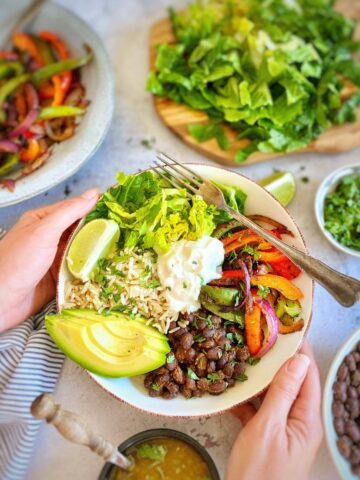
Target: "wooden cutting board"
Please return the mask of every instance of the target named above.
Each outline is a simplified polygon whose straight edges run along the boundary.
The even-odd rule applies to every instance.
[[[201,111],[196,111],[187,106],[179,104],[169,99],[154,96],[155,108],[163,122],[168,127],[186,143],[201,153],[223,164],[240,166],[241,164],[235,163],[234,156],[237,151],[250,143],[247,139],[238,140],[236,132],[226,125],[224,127],[230,142],[230,147],[227,151],[221,150],[214,139],[199,144],[189,133],[186,127],[190,124],[206,124],[208,120],[207,114]],[[360,145],[360,108],[358,108],[357,122],[328,129],[307,147],[302,152],[337,153],[350,150]],[[150,69],[154,68],[156,53],[155,46],[161,43],[174,43],[175,39],[169,19],[164,18],[154,24],[151,29],[149,42],[150,48]],[[342,12],[359,20],[360,28],[360,3],[353,0],[343,0],[338,3],[338,7]],[[256,152],[248,157],[244,164],[248,164],[265,161],[285,153],[269,153]],[[360,29],[358,27],[356,37],[360,39]],[[349,90],[344,96],[351,94]]]

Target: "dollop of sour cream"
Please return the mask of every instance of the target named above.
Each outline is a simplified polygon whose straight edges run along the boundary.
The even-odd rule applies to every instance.
[[[201,307],[198,299],[200,294],[201,286],[221,277],[221,266],[224,260],[224,248],[222,242],[215,238],[209,236],[205,236],[196,241],[181,240],[173,243],[167,252],[159,255],[157,261],[157,269],[159,278],[162,285],[166,290],[166,295],[170,310],[177,312],[192,312],[197,310]]]

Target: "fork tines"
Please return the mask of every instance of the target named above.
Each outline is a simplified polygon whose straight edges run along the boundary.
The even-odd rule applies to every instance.
[[[197,194],[200,187],[205,180],[191,169],[185,165],[181,164],[167,155],[159,151],[156,156],[159,161],[160,162],[154,161],[154,163],[158,168],[157,173],[171,183],[176,188],[185,188],[189,190],[194,194]]]

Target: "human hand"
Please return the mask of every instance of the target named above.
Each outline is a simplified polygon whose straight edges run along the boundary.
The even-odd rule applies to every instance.
[[[88,191],[77,197],[48,206],[26,212],[0,242],[0,332],[8,329],[16,325],[38,311],[55,296],[56,278],[58,262],[61,251],[61,240],[64,233],[74,222],[88,213],[94,206],[98,198],[98,191],[93,189]]]
[[[269,478],[279,480],[306,480],[322,439],[322,427],[320,411],[321,396],[319,374],[310,346],[306,343],[299,354],[289,359],[276,375],[264,398],[258,411],[250,404],[245,404],[234,408],[233,413],[241,420],[243,427],[234,444],[228,463],[226,480],[264,480]]]

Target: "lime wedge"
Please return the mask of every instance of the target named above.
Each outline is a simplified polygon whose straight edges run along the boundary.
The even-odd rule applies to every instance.
[[[113,249],[120,236],[120,231],[117,223],[113,220],[101,219],[95,219],[84,226],[77,234],[74,238],[70,246],[67,257],[67,263],[69,270],[75,278],[85,281],[89,280],[91,274],[96,266],[99,259],[106,258]]]
[[[295,194],[296,190],[296,186],[294,177],[292,173],[288,172],[277,172],[273,174],[262,179],[258,183],[271,193],[283,206],[287,206],[292,200]]]

